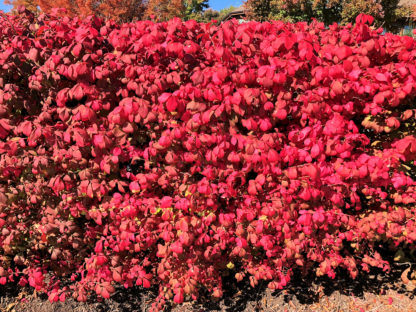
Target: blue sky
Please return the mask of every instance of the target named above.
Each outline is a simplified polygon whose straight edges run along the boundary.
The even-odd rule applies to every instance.
[[[241,0],[209,0],[209,6],[215,10],[220,10],[224,8],[226,8],[232,5],[237,7],[241,5],[244,2]]]
[[[232,5],[237,7],[241,5],[243,1],[244,0],[209,0],[209,6],[215,10],[220,10],[224,8],[228,7]],[[0,0],[0,10],[6,11],[6,12],[10,10],[11,6],[5,5],[3,0]]]
[[[0,10],[6,11],[6,12],[10,10],[11,6],[5,5],[3,0],[1,0],[0,6]]]

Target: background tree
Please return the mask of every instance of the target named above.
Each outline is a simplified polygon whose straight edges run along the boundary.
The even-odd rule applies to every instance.
[[[145,16],[148,17],[154,16],[155,20],[167,20],[179,15],[180,18],[185,10],[184,5],[182,0],[149,0],[145,13]]]
[[[247,0],[244,4],[247,10],[247,14],[249,19],[253,19],[255,20],[262,21],[270,19],[274,14],[271,12],[272,4],[272,0]],[[278,5],[276,6],[275,6],[273,11],[276,13],[280,13],[280,11],[284,11],[284,7],[282,5]]]
[[[380,0],[373,1],[354,0],[342,1],[342,10],[341,14],[342,20],[345,23],[354,21],[357,15],[364,12],[374,17],[376,21],[384,19],[384,9]],[[396,7],[398,1],[392,1],[396,3]]]
[[[208,0],[149,0],[145,14],[146,17],[154,16],[156,20],[162,21],[170,19],[174,17],[178,17],[187,20],[191,19],[200,20],[202,16],[204,9],[208,8]]]
[[[98,16],[100,14],[105,17],[114,17],[114,19],[125,22],[142,19],[146,8],[146,4],[144,0],[104,0],[106,1],[101,1],[98,7],[94,13]],[[95,0],[96,3],[100,1]],[[95,6],[92,7],[95,8]]]
[[[26,7],[29,11],[36,12],[38,9],[38,5],[36,0],[5,0],[4,3],[8,5],[13,5],[13,9],[17,9],[17,7],[22,5]]]
[[[204,10],[197,19],[200,22],[209,22],[213,20],[219,20],[219,15],[221,14],[217,11],[212,9],[213,8],[209,8],[205,10]]]
[[[84,17],[92,14],[106,18],[113,19],[117,21],[124,22],[131,21],[137,19],[141,19],[145,10],[145,4],[143,0],[6,0],[6,3],[13,5],[16,9],[19,5],[23,5],[31,11],[36,11],[38,7],[44,12],[49,13],[53,7],[66,8],[68,16],[79,16]]]
[[[209,21],[216,16],[219,17],[219,12],[210,9],[206,14],[204,13],[208,7],[208,0],[6,0],[6,3],[13,5],[15,10],[19,5],[23,5],[29,10],[34,12],[39,9],[44,12],[49,13],[52,8],[66,8],[68,16],[78,16],[85,17],[89,15],[94,15],[115,20],[121,22],[126,22],[150,17],[154,16],[156,20],[162,21],[177,17],[181,18],[185,20],[194,19],[198,21]]]
[[[340,3],[341,0],[329,0],[331,1],[323,0],[247,0],[245,3],[248,13],[249,18],[257,20],[271,20],[269,19],[288,21],[288,22],[307,21],[313,18],[315,18],[328,24],[340,20],[340,14],[341,10]]]
[[[245,3],[248,13],[249,18],[256,20],[268,20],[273,19],[293,22],[302,21],[309,21],[313,18],[323,22],[328,25],[334,22],[346,23],[353,22],[358,14],[363,13],[371,15],[375,18],[377,27],[382,25],[389,30],[394,30],[399,26],[398,21],[410,15],[408,10],[412,11],[411,5],[406,5],[408,1],[390,0],[374,0],[370,1],[366,0],[247,0]]]
[[[204,11],[205,10],[209,7],[208,4],[208,0],[187,0],[189,1],[185,1],[185,6],[184,19],[188,20],[193,19],[199,21],[200,21]]]

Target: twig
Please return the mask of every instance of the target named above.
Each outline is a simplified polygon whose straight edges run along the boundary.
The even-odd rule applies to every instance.
[[[398,266],[407,265],[411,265],[409,266],[414,265],[416,265],[416,263],[414,262],[405,262],[401,263],[394,263],[394,265],[400,265]]]
[[[16,29],[15,29],[13,24],[12,24],[8,18],[8,15],[2,12],[0,12],[1,17],[3,17],[10,25],[15,35],[17,35]]]

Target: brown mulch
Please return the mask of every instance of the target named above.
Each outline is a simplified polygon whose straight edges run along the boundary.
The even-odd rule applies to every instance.
[[[246,281],[236,283],[232,278],[224,280],[224,296],[221,300],[215,301],[208,296],[202,294],[198,302],[166,307],[166,311],[174,312],[209,311],[239,312],[308,311],[368,312],[372,311],[383,312],[387,311],[416,312],[416,280],[404,283],[401,277],[407,266],[395,266],[390,273],[375,271],[354,280],[341,275],[334,280],[327,278],[318,278],[313,276],[303,277],[295,275],[289,287],[281,291],[274,292],[268,289],[266,283],[258,285],[255,289],[250,287]],[[15,288],[9,285],[0,287],[0,312],[120,312],[147,311],[156,294],[156,290],[142,291],[138,288],[128,289],[118,289],[109,300],[99,301],[96,297],[85,303],[80,303],[71,299],[63,303],[57,303],[51,304],[44,295],[29,293],[28,289]]]

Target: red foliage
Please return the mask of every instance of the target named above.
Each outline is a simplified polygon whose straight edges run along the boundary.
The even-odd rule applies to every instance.
[[[361,15],[355,25],[325,27],[319,23],[285,24],[281,22],[239,24],[233,20],[219,26],[175,19],[158,24],[148,21],[119,25],[94,18],[83,20],[31,14],[22,10],[19,16],[3,16],[0,20],[0,250],[0,282],[17,281],[47,292],[51,301],[65,300],[68,295],[83,301],[93,292],[108,299],[117,283],[126,287],[159,285],[160,295],[154,309],[160,308],[166,299],[179,303],[196,298],[201,287],[208,289],[216,298],[222,295],[221,276],[229,269],[239,281],[247,277],[253,286],[265,279],[273,289],[284,287],[290,280],[294,268],[334,277],[338,268],[346,268],[354,278],[360,269],[367,270],[372,266],[388,270],[390,265],[378,253],[380,243],[393,249],[416,240],[415,206],[415,183],[403,165],[411,166],[415,157],[416,139],[408,125],[415,121],[412,105],[416,91],[416,42],[411,38],[382,33],[368,26],[369,18]]]

